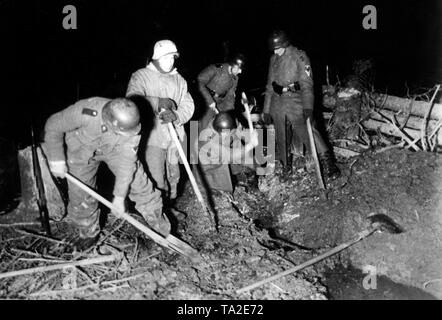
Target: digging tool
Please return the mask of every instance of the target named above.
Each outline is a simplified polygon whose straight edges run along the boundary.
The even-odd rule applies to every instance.
[[[82,182],[70,174],[66,172],[66,178],[81,189],[109,208],[113,212],[117,212],[117,217],[122,218],[141,231],[154,241],[160,245],[171,250],[180,254],[190,259],[195,263],[199,262],[201,258],[197,250],[194,249],[190,246],[184,242],[170,234],[165,238],[164,238],[143,224],[138,221],[130,215],[115,208],[112,203],[94,191]]]
[[[43,179],[37,150],[37,144],[36,140],[34,136],[34,127],[31,121],[31,127],[32,149],[32,156],[33,170],[36,182],[36,186],[38,193],[37,203],[39,210],[41,223],[43,228],[48,236],[51,236],[51,233],[49,219],[49,214],[46,197]]]
[[[309,137],[310,145],[311,149],[311,153],[315,163],[315,167],[319,185],[323,192],[326,199],[326,192],[325,194],[326,189],[321,172],[321,170],[314,139],[311,123],[310,117],[308,117],[306,121],[307,125],[307,129]]]
[[[244,106],[246,113],[248,124],[250,131],[250,136],[253,132],[253,128],[254,130],[253,124],[251,118],[251,112],[253,108],[255,106],[252,106],[252,108],[250,108],[248,99],[245,93],[243,92],[242,91],[241,97],[241,101]]]
[[[340,245],[327,252],[322,254],[295,267],[253,284],[240,289],[235,292],[238,294],[252,290],[265,284],[276,280],[285,276],[301,270],[338,253],[362,240],[377,231],[387,231],[388,233],[397,234],[404,232],[404,229],[397,224],[388,216],[381,214],[372,214],[367,217],[370,221],[370,227],[360,232],[354,239]]]
[[[178,150],[181,159],[184,165],[188,175],[190,181],[198,200],[205,211],[208,215],[211,223],[218,233],[219,231],[216,214],[211,212],[210,208],[206,204],[202,195],[199,189],[194,176],[192,172],[183,149],[179,140],[175,129],[172,123],[169,122],[167,125],[171,136]]]

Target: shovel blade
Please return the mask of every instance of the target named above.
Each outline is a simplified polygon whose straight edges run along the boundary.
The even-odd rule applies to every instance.
[[[194,263],[198,263],[202,261],[202,258],[197,250],[193,248],[189,245],[183,241],[170,234],[166,237],[166,239],[169,243],[169,248],[174,251],[187,257]]]

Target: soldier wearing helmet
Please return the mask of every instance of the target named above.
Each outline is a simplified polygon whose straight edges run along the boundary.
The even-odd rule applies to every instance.
[[[232,56],[226,63],[214,64],[210,65],[200,72],[197,79],[198,84],[198,88],[206,104],[207,109],[200,122],[200,128],[205,128],[213,117],[219,112],[233,110],[235,102],[235,92],[237,87],[239,74],[241,74],[245,64],[245,57],[239,53]]]
[[[150,174],[156,185],[163,193],[164,199],[172,202],[177,196],[177,187],[180,177],[178,151],[169,133],[167,123],[173,123],[181,142],[185,139],[184,124],[188,122],[193,115],[194,109],[194,102],[188,90],[187,82],[178,72],[174,66],[175,60],[179,55],[176,45],[171,40],[162,40],[155,43],[152,59],[145,67],[133,73],[128,85],[126,96],[134,98],[139,97],[148,101],[153,112],[156,116],[154,126],[148,137],[145,158]]]
[[[129,100],[122,98],[112,100],[98,97],[82,100],[61,111],[52,115],[46,122],[43,148],[49,163],[49,168],[54,176],[61,178],[68,172],[93,188],[96,186],[96,175],[100,163],[104,161],[115,176],[115,182],[113,192],[113,205],[125,212],[125,199],[127,195],[134,201],[138,210],[153,229],[165,235],[170,233],[170,223],[163,214],[161,196],[160,192],[154,189],[152,183],[147,176],[137,158],[137,151],[140,139],[139,132],[141,128],[139,111],[136,105]],[[69,199],[68,212],[70,219],[79,229],[79,239],[77,244],[80,249],[84,249],[95,242],[99,233],[99,211],[97,201],[73,184],[69,183]],[[63,147],[64,141],[67,147],[66,154]]]
[[[194,168],[195,175],[201,184],[212,190],[220,190],[229,192],[233,192],[233,186],[231,176],[240,173],[244,166],[254,169],[254,162],[251,152],[258,144],[258,133],[254,131],[251,138],[248,130],[243,130],[237,127],[237,123],[233,117],[229,112],[220,112],[211,120],[206,128],[200,132],[198,144],[194,147],[198,150],[198,166]],[[200,170],[195,170],[199,167]]]
[[[292,46],[287,35],[284,31],[274,31],[269,38],[269,49],[273,51],[270,61],[263,111],[263,118],[266,123],[273,121],[275,128],[277,151],[276,158],[280,160],[286,169],[291,170],[290,150],[286,150],[286,141],[290,143],[292,149],[299,156],[304,154],[304,145],[306,149],[306,155],[310,150],[310,146],[306,123],[307,118],[311,119],[315,142],[319,156],[327,176],[333,179],[339,176],[340,172],[335,164],[333,156],[316,127],[313,116],[314,97],[313,88],[313,76],[309,58],[305,52]],[[293,133],[292,137],[286,137],[286,119],[290,122]]]

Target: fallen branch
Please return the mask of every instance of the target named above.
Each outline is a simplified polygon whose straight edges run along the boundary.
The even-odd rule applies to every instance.
[[[436,87],[436,89],[429,103],[427,112],[426,112],[422,123],[421,132],[421,140],[423,148],[423,151],[427,151],[427,145],[426,136],[427,124],[430,113],[431,113],[434,101],[435,98],[440,88],[440,84],[439,83]]]
[[[41,223],[37,222],[19,222],[21,223],[4,224],[0,224],[0,227],[10,228],[26,226],[41,226]]]
[[[396,124],[395,124],[393,119],[389,119],[391,123],[396,130],[407,143],[416,151],[422,151],[402,132]]]
[[[0,279],[35,273],[40,272],[44,272],[56,270],[65,268],[95,264],[103,263],[113,261],[120,257],[120,255],[111,255],[107,256],[82,260],[78,261],[70,262],[47,266],[38,267],[20,270],[3,273],[0,274]]]
[[[40,239],[44,240],[58,244],[64,245],[68,245],[68,243],[64,241],[49,237],[44,235],[38,234],[21,229],[17,229],[17,232],[34,237],[38,239]]]
[[[399,143],[394,145],[389,146],[376,150],[375,153],[377,154],[393,149],[397,148],[401,148],[404,147],[405,143],[405,141],[403,141]]]
[[[76,288],[69,289],[63,290],[55,290],[42,292],[38,292],[30,294],[30,296],[52,295],[55,294],[64,294],[69,293],[86,290],[89,289],[97,289],[101,287],[99,286],[107,286],[107,285],[111,286],[111,285],[136,279],[149,274],[150,273],[144,273],[132,276],[126,278],[109,281],[105,281],[100,283],[97,283],[80,287]],[[101,290],[106,290],[110,288],[105,288]]]

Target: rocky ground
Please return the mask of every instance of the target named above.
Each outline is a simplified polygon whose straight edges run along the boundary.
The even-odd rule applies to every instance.
[[[437,154],[411,152],[403,150],[392,150],[377,154],[369,152],[357,158],[341,159],[339,165],[343,173],[342,177],[327,186],[327,192],[320,191],[314,174],[299,168],[287,176],[278,167],[273,175],[260,177],[257,190],[247,186],[237,187],[232,198],[222,193],[214,195],[213,200],[220,224],[219,234],[210,229],[211,222],[195,197],[190,185],[186,185],[177,205],[178,209],[188,214],[187,220],[178,224],[178,236],[201,252],[202,261],[196,264],[157,245],[126,223],[109,217],[99,246],[90,252],[80,253],[73,251],[68,243],[44,239],[30,232],[39,232],[38,215],[19,209],[1,215],[0,273],[60,262],[70,262],[111,253],[118,254],[118,259],[113,262],[7,278],[0,281],[0,297],[27,299],[284,299],[426,299],[441,298],[441,231],[440,201],[442,174],[442,157]],[[366,218],[371,212],[386,214],[406,230],[403,234],[376,233],[341,253],[303,270],[238,296],[236,290],[304,262],[352,238],[370,225]],[[364,271],[369,266],[375,267],[378,276],[377,289],[367,290],[363,288]],[[71,231],[65,222],[53,223],[54,238],[62,241]]]

